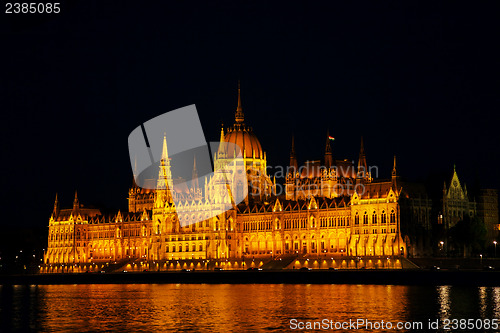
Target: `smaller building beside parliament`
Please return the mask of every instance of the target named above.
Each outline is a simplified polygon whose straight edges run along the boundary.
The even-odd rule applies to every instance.
[[[395,156],[391,179],[372,180],[362,140],[357,165],[348,160],[334,159],[329,138],[327,133],[323,160],[308,161],[299,167],[293,140],[283,193],[276,196],[278,183],[267,174],[266,154],[251,127],[246,125],[238,88],[238,102],[233,125],[221,133],[220,145],[214,160],[215,172],[204,185],[192,180],[183,190],[172,190],[169,185],[173,183],[167,140],[163,139],[163,151],[155,189],[144,189],[134,184],[128,192],[128,212],[118,211],[114,216],[104,216],[99,209],[84,208],[75,192],[73,208],[60,209],[57,196],[49,222],[48,245],[41,268],[43,273],[125,270],[132,271],[194,269],[301,268],[400,268],[404,258],[439,255],[453,251],[453,227],[465,220],[478,219],[485,225],[486,242],[491,243],[498,235],[498,191],[484,188],[473,200],[453,169],[438,198],[430,196],[424,184],[408,182],[400,178]],[[246,175],[217,168],[219,164],[234,157],[228,144],[237,144],[241,149]],[[235,205],[232,191],[241,192],[246,186],[248,194],[243,202]],[[198,178],[195,159],[193,161],[193,180]],[[227,177],[235,184],[235,189],[227,186]],[[190,219],[198,222],[184,223]]]

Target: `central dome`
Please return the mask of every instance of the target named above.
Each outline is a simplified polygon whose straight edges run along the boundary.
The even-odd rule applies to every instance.
[[[250,158],[263,159],[263,153],[261,145],[258,139],[250,127],[244,126],[237,126],[240,124],[235,124],[229,128],[227,133],[225,135],[225,142],[230,143],[236,144],[241,150],[243,156]],[[232,152],[228,146],[227,153],[229,158],[234,158],[234,148]]]
[[[240,86],[238,82],[238,104],[235,115],[235,123],[231,127],[227,129],[227,132],[224,137],[224,142],[239,145],[243,157],[250,158],[263,159],[264,156],[260,142],[253,132],[252,128],[244,124],[244,114],[241,105]],[[227,143],[226,147],[227,147],[226,151],[228,158],[234,158],[234,149],[231,149]]]

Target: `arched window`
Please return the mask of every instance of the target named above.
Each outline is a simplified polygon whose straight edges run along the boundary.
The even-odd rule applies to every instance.
[[[382,211],[381,218],[381,222],[382,224],[386,224],[387,223],[386,216],[386,212],[384,211]]]
[[[391,210],[390,217],[390,223],[392,224],[396,223],[396,216],[394,210]]]
[[[368,215],[366,211],[364,213],[363,220],[363,224],[366,224],[364,225],[368,224]]]
[[[355,225],[359,225],[359,217],[358,212],[356,212],[355,219]]]
[[[374,211],[372,215],[372,224],[377,224],[377,215],[375,211]]]

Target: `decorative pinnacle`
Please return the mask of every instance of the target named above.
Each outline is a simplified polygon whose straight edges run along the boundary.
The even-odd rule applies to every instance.
[[[225,138],[224,133],[224,128],[222,123],[221,125],[221,132],[220,141],[221,143],[225,142],[224,139]]]
[[[238,79],[238,103],[235,115],[235,121],[238,123],[243,123],[244,121],[244,114],[242,110],[241,101],[241,95],[240,82]]]
[[[167,144],[166,139],[166,134],[164,131],[164,135],[163,144],[161,160],[165,162],[169,159],[168,154]]]
[[[393,165],[392,176],[396,176],[396,155],[394,155]]]

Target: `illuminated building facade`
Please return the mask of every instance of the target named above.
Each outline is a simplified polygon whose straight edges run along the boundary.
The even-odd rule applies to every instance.
[[[75,194],[73,209],[59,209],[57,198],[49,223],[48,247],[45,256],[42,272],[64,272],[69,267],[81,271],[127,267],[135,269],[179,269],[188,262],[202,269],[225,262],[233,263],[231,267],[241,269],[252,265],[274,267],[277,261],[281,261],[281,268],[306,265],[308,260],[326,258],[318,267],[345,267],[340,258],[371,258],[385,261],[380,267],[396,267],[386,264],[392,258],[425,253],[426,246],[416,234],[418,229],[424,234],[430,230],[430,201],[424,193],[411,184],[402,182],[397,174],[395,158],[391,180],[374,182],[369,171],[362,142],[357,167],[345,160],[334,160],[328,134],[324,161],[312,161],[299,168],[293,142],[290,157],[290,163],[286,177],[284,195],[276,195],[277,182],[268,176],[266,155],[251,127],[246,126],[238,88],[238,104],[233,125],[221,134],[220,145],[215,157],[215,172],[204,185],[193,182],[186,190],[172,191],[168,185],[172,180],[166,137],[163,141],[163,150],[158,179],[154,190],[141,188],[135,185],[129,190],[128,213],[117,212],[114,216],[103,216],[99,210],[83,208]],[[249,194],[243,202],[234,205],[231,193],[217,164],[234,157],[234,152],[227,148],[226,143],[235,143],[241,148],[246,176],[239,171],[229,174],[237,192],[247,186]],[[193,179],[197,179],[196,161],[193,163]],[[186,198],[175,206],[173,198]],[[180,216],[185,222],[192,218],[195,223],[180,223]],[[332,261],[325,264],[327,258]]]

